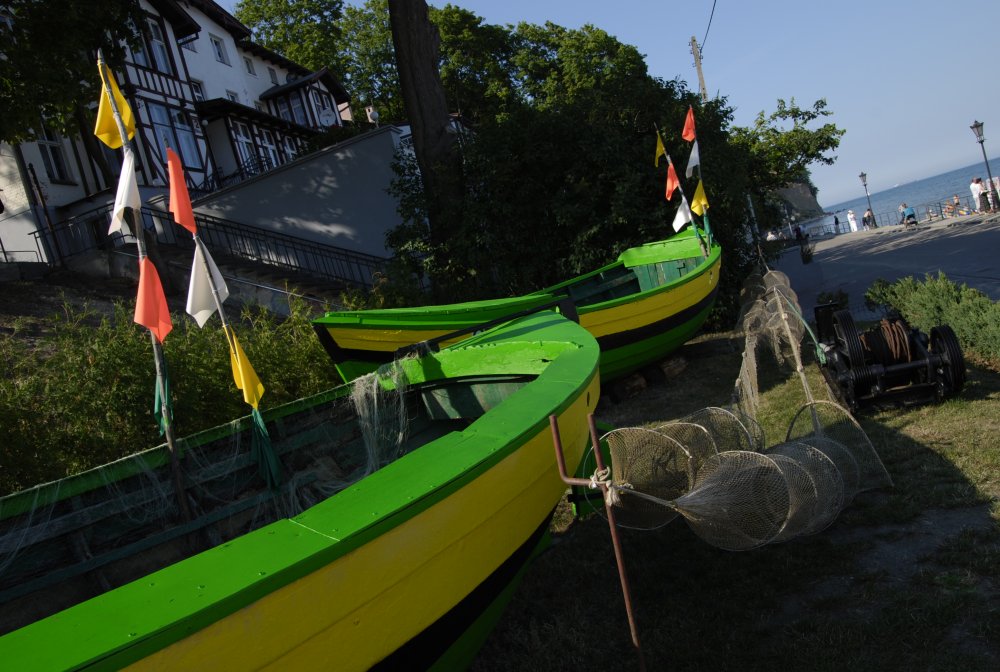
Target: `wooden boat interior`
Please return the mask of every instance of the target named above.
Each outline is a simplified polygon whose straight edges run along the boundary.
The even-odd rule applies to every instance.
[[[391,432],[402,432],[405,441],[374,456],[365,439],[365,421],[359,423],[348,385],[274,409],[265,415],[272,448],[280,461],[284,475],[276,489],[270,489],[260,475],[250,416],[179,440],[185,496],[193,517],[184,520],[172,483],[171,461],[165,444],[108,465],[0,499],[0,615],[0,636],[279,519],[290,517],[331,496],[392,461],[443,436],[464,429],[533,379],[535,374],[511,374],[446,379],[411,385],[399,398],[405,406],[405,428],[390,426]]]

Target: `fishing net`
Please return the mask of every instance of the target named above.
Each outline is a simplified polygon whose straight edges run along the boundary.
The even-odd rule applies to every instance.
[[[862,491],[892,486],[892,480],[871,441],[859,424],[844,407],[832,401],[816,400],[802,406],[797,413],[790,424],[786,439],[810,443],[824,451],[824,445],[834,442],[843,448],[852,458],[858,474],[854,494]]]
[[[267,422],[272,448],[285,476],[276,488],[266,483],[250,450],[255,425],[249,416],[176,442],[176,468],[165,444],[73,477],[0,499],[0,609],[0,635],[155,570],[277,520],[292,517],[350,485],[405,452],[410,411],[419,408],[419,399],[406,395],[405,378],[396,370],[361,380],[352,392],[341,388],[294,403]]]
[[[649,530],[663,526],[677,516],[675,511],[658,503],[657,500],[670,500],[687,491],[694,467],[688,452],[678,441],[658,431],[641,428],[621,428],[607,433],[600,440],[608,445],[613,467],[611,472],[612,502],[615,507],[615,519],[618,526],[636,529]]]
[[[783,542],[826,529],[859,492],[892,485],[890,477],[867,435],[846,409],[833,402],[814,399],[802,362],[801,343],[807,333],[812,337],[786,274],[771,271],[749,277],[743,287],[739,329],[745,344],[739,375],[734,386],[730,408],[706,407],[652,431],[626,428],[605,435],[611,447],[611,503],[622,512],[623,525],[646,530],[664,524],[679,514],[699,537],[712,545],[729,550],[749,550],[768,543]],[[760,407],[758,354],[769,349],[777,366],[791,361],[800,379],[805,403],[799,406],[788,425],[785,441],[769,447],[757,417]]]
[[[405,401],[406,379],[401,362],[393,361],[373,373],[357,378],[352,385],[351,400],[357,413],[368,458],[368,473],[373,472],[399,457],[407,436],[408,421]]]
[[[752,431],[744,422],[746,416],[742,417],[732,410],[719,407],[707,407],[698,410],[682,418],[680,422],[698,425],[704,428],[712,437],[716,446],[719,451],[728,450],[758,451],[763,444],[763,433],[759,425],[755,422]]]
[[[697,535],[714,546],[728,550],[748,550],[766,544],[778,535],[789,513],[789,489],[785,476],[776,462],[766,455],[747,451],[726,451],[710,457],[702,466],[689,492],[673,501],[673,505]]]

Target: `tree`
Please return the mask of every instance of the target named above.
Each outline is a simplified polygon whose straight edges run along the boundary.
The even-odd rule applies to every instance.
[[[342,14],[343,0],[239,0],[234,7],[234,16],[252,30],[254,41],[309,69],[316,70],[334,65],[338,58],[341,36],[339,22]]]
[[[338,25],[342,37],[335,59],[331,62],[332,68],[350,92],[357,108],[371,105],[385,123],[404,122],[406,114],[400,87],[389,17],[387,0],[367,0],[363,6],[347,6]]]
[[[460,157],[455,150],[455,134],[452,129],[448,108],[438,69],[438,32],[429,19],[427,5],[423,0],[389,0],[390,23],[401,87],[427,206],[426,211],[429,222],[429,234],[432,245],[446,250],[451,238],[452,225],[461,220],[462,185]]]
[[[826,101],[822,99],[815,102],[811,109],[799,108],[793,97],[788,104],[782,99],[778,99],[776,111],[767,116],[761,110],[752,127],[735,129],[734,141],[746,149],[752,159],[753,185],[758,193],[770,193],[793,182],[807,180],[809,165],[816,163],[831,165],[837,158],[827,153],[836,150],[845,131],[837,128],[833,123],[826,123],[814,130],[806,127],[812,122],[832,114],[826,107]],[[782,127],[791,121],[791,128]]]
[[[42,119],[48,127],[63,133],[92,137],[93,113],[83,111],[99,99],[100,83],[96,62],[97,49],[101,49],[107,62],[113,67],[123,62],[126,44],[136,45],[139,35],[137,26],[144,26],[144,19],[137,0],[108,0],[97,3],[86,3],[70,0],[8,0],[1,11],[11,17],[9,33],[0,22],[0,128],[0,140],[12,143],[35,139],[41,131]]]

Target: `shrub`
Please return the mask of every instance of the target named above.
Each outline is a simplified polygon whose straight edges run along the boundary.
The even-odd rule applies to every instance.
[[[953,329],[964,351],[994,361],[1000,360],[1000,305],[981,292],[964,284],[954,284],[940,271],[936,277],[928,273],[922,282],[909,276],[891,284],[879,278],[865,293],[865,304],[872,308],[881,308],[884,312],[896,311],[912,326],[926,332],[935,326],[946,324]]]
[[[0,381],[0,495],[91,468],[162,443],[152,411],[155,383],[152,345],[148,332],[133,323],[133,307],[119,303],[110,316],[98,316],[93,310],[65,307],[63,313],[50,318],[51,328],[29,347],[19,333],[0,335],[0,363],[7,374]],[[258,308],[245,310],[232,326],[265,388],[262,410],[330,388],[336,384],[339,377],[315,335],[306,301],[291,297],[288,318]],[[202,330],[191,320],[174,318],[174,328],[163,345],[171,387],[176,433],[178,437],[223,424],[250,412],[233,380],[227,343],[215,316]]]

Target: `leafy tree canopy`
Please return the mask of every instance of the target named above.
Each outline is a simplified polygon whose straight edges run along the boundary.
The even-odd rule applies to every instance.
[[[86,107],[98,100],[100,84],[96,62],[97,49],[101,49],[105,59],[112,67],[123,62],[126,44],[135,44],[139,35],[137,27],[145,24],[138,0],[104,0],[92,4],[71,0],[7,0],[0,9],[0,13],[10,18],[10,26],[0,22],[0,117],[0,140],[13,143],[35,138],[41,131],[41,121],[59,131],[78,130],[74,116],[80,106]]]
[[[254,41],[305,67],[315,70],[334,65],[337,61],[342,39],[339,22],[343,12],[343,0],[239,0],[234,7],[234,16],[252,31]]]
[[[754,189],[759,193],[767,193],[797,181],[805,181],[808,176],[808,166],[814,163],[829,165],[837,158],[828,154],[837,149],[844,132],[831,123],[826,123],[816,128],[808,128],[811,123],[831,115],[823,99],[816,101],[811,108],[798,107],[793,97],[789,103],[779,98],[776,109],[770,116],[760,111],[753,126],[735,129],[734,141],[746,149],[752,158]]]

